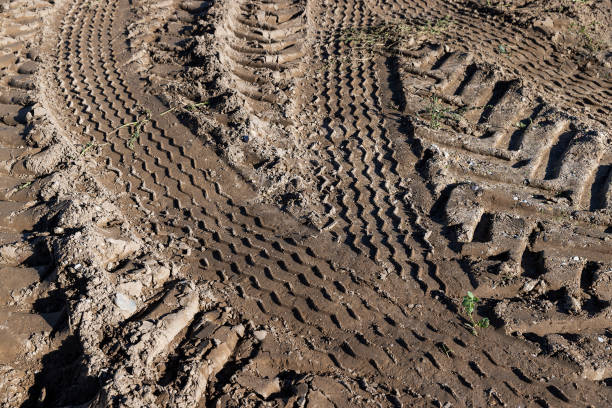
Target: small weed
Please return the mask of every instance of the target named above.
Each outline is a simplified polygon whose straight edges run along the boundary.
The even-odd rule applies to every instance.
[[[135,144],[139,140],[141,132],[146,124],[150,122],[153,118],[151,112],[147,110],[145,113],[145,118],[135,121],[124,124],[113,130],[112,134],[124,128],[130,128],[130,137],[127,142],[127,147],[132,150]],[[173,112],[175,112],[181,109],[189,111],[193,111],[197,108],[203,106],[208,105],[208,101],[192,104],[179,107],[174,107],[162,112],[157,116],[161,117]]]
[[[107,143],[98,144],[93,141],[89,141],[91,142],[86,143],[81,150],[80,154],[82,157],[86,153],[93,147],[101,147],[106,145]]]
[[[17,189],[17,191],[21,191],[31,186],[33,182],[34,181],[29,181],[20,185]]]
[[[514,126],[518,129],[525,129],[531,125],[532,125],[533,122],[531,118],[527,118],[529,119],[526,121],[525,120],[517,122]]]
[[[441,352],[443,352],[447,357],[452,358],[453,354],[453,352],[446,344],[442,343],[438,343],[437,345]]]
[[[441,121],[446,118],[448,118],[451,111],[450,108],[444,106],[439,102],[439,98],[436,96],[432,96],[430,100],[430,104],[427,109],[427,113],[429,114],[430,118],[430,127],[434,129],[439,129],[441,125]]]
[[[127,143],[128,148],[132,150],[136,141],[138,141],[140,136],[140,132],[144,124],[145,123],[141,121],[136,124],[132,133]]]
[[[371,52],[389,50],[396,48],[410,31],[412,27],[402,24],[383,24],[378,26],[354,28],[345,30],[340,40],[345,44],[350,45],[352,50]]]
[[[195,110],[197,108],[208,105],[209,104],[208,100],[203,102],[197,103],[183,106],[182,109],[191,112]],[[174,112],[175,112],[181,109],[181,107],[176,107],[169,109],[159,114],[160,117],[164,116],[169,113]]]
[[[579,37],[582,44],[585,49],[593,53],[597,52],[603,49],[605,45],[602,41],[596,38],[597,34],[596,30],[599,23],[594,21],[587,25],[582,25],[572,22],[571,22],[569,26],[569,30],[576,33]]]
[[[370,57],[376,52],[388,52],[397,53],[399,47],[412,36],[418,34],[424,34],[437,36],[443,33],[451,26],[452,22],[451,18],[447,16],[435,21],[429,21],[421,25],[411,25],[403,23],[385,24],[347,29],[343,31],[339,41],[350,46],[352,51],[355,51]]]
[[[474,296],[472,292],[468,291],[466,296],[463,297],[462,306],[464,310],[470,321],[468,327],[471,331],[473,335],[477,336],[478,334],[476,328],[488,328],[490,323],[488,318],[483,318],[478,321],[474,321],[473,314],[476,304],[480,302],[480,299]]]
[[[209,105],[209,103],[208,101],[204,101],[199,103],[187,105],[184,108],[185,110],[190,111],[190,112],[195,110],[200,107]]]
[[[80,153],[81,156],[85,154],[94,144],[93,142],[88,142],[82,149]]]
[[[505,55],[509,55],[510,53],[507,47],[503,44],[499,44],[497,48],[497,52],[500,54]]]
[[[492,4],[494,3],[490,0],[487,0],[487,7],[492,8],[499,6],[500,7],[503,9],[504,9],[511,6],[512,5],[511,2],[506,3],[502,1],[499,2],[499,4]]]
[[[151,120],[151,114],[147,110],[146,114],[146,118],[144,119],[128,123],[125,124],[114,130],[119,131],[120,129],[128,127],[130,128],[130,137],[127,142],[128,149],[133,149],[135,142],[139,139],[143,126]]]
[[[429,124],[432,129],[438,129],[441,127],[443,120],[451,120],[455,122],[459,122],[464,114],[473,110],[483,109],[492,107],[491,105],[477,106],[464,106],[453,110],[451,107],[442,104],[438,96],[432,95],[430,98],[430,103],[425,110],[425,112],[429,118]]]
[[[446,16],[434,22],[433,24],[429,21],[422,25],[418,27],[418,31],[427,33],[432,34],[436,36],[441,34],[447,30],[452,23],[452,19],[448,16]]]
[[[430,123],[430,127],[433,129],[438,129],[441,127],[442,121],[446,119],[450,119],[455,121],[459,121],[464,110],[460,109],[458,110],[454,110],[449,107],[442,104],[437,96],[433,95],[430,99],[430,105],[426,108],[426,112],[429,117]]]

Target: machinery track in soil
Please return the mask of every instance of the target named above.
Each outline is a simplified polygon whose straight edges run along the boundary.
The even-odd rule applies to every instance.
[[[610,401],[611,283],[612,152],[607,126],[610,106],[610,80],[586,78],[573,61],[557,57],[536,32],[483,16],[487,10],[454,2],[261,0],[221,1],[110,1],[106,4],[66,0],[50,28],[55,46],[44,84],[49,101],[45,107],[77,145],[96,146],[100,183],[116,196],[117,206],[142,238],[184,268],[182,279],[158,288],[133,314],[96,334],[113,370],[130,374],[101,377],[85,386],[95,397],[92,404],[154,403],[164,405],[255,406],[265,400],[276,406],[496,406],[606,406]],[[315,201],[316,222],[304,222],[303,213],[260,197],[266,183],[249,178],[249,174],[271,175],[283,160],[293,160]],[[453,30],[404,45],[361,53],[345,37],[366,27],[418,25],[451,16]],[[227,159],[225,135],[237,147],[265,142],[269,130],[304,137],[297,156],[259,163],[247,157],[241,165]],[[3,90],[3,141],[26,131],[16,118],[28,112],[15,101],[27,101],[23,65],[5,63],[19,71]],[[468,289],[484,299],[477,313],[490,317],[493,327],[471,334],[459,302]],[[143,351],[130,336],[148,326],[150,320],[167,329],[152,351]],[[502,39],[512,51],[512,58],[493,63],[486,53]],[[210,288],[218,302],[212,310],[192,295],[199,284]],[[204,119],[213,136],[206,140],[196,129]],[[147,374],[129,365],[138,357],[147,361]],[[261,132],[245,138],[247,123],[256,123]],[[146,394],[136,385],[140,380],[151,392]],[[15,165],[5,178],[16,178]],[[127,271],[128,258],[118,264]]]

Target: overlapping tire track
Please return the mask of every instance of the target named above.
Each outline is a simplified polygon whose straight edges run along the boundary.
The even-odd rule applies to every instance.
[[[100,50],[100,54],[78,59],[71,52],[60,74],[67,89],[85,91],[78,93],[79,104],[73,113],[82,117],[84,112],[98,119],[94,122],[110,123],[106,132],[88,127],[84,120],[81,130],[101,143],[113,144],[114,153],[109,158],[113,167],[124,168],[121,174],[129,174],[126,189],[146,197],[155,191],[155,205],[169,212],[169,218],[176,217],[173,223],[179,228],[190,228],[206,249],[199,257],[201,264],[223,282],[226,278],[235,285],[239,295],[251,302],[264,313],[262,323],[268,320],[270,315],[282,317],[298,332],[302,331],[300,325],[311,326],[326,333],[330,327],[316,325],[316,321],[331,321],[337,329],[332,336],[338,350],[359,348],[359,342],[349,348],[345,339],[354,339],[354,330],[362,330],[359,315],[380,314],[379,322],[388,321],[392,331],[404,314],[392,303],[386,301],[355,277],[347,276],[329,261],[322,261],[316,254],[320,250],[302,246],[290,238],[280,239],[273,235],[258,216],[251,216],[246,208],[235,205],[222,192],[218,183],[208,181],[203,174],[207,166],[201,165],[198,159],[189,156],[185,149],[173,146],[184,146],[181,133],[175,132],[170,136],[163,130],[171,127],[170,120],[158,119],[151,122],[132,151],[112,134],[111,128],[134,118],[124,114],[136,101],[112,109],[118,116],[112,117],[108,111],[102,114],[105,104],[97,97],[89,76],[104,90],[112,89],[104,75],[88,65],[105,67],[104,54],[111,55],[115,50],[105,51],[101,44],[87,47],[80,43],[85,35],[73,32],[72,28],[64,31],[63,43],[69,45],[68,51],[83,49]],[[392,346],[392,339],[380,338],[373,344],[382,351],[376,352],[374,348],[364,355],[380,357],[368,371],[388,364],[389,359],[382,350]],[[84,30],[97,25],[90,22],[89,18],[99,18],[101,13],[91,13],[88,7],[73,2],[71,10],[83,24]],[[354,300],[347,300],[346,317],[324,305],[330,304],[334,292],[340,296],[349,297],[348,293],[360,293]],[[121,77],[125,74],[117,73],[119,86],[125,89],[117,96],[107,95],[105,100],[112,101],[137,95]],[[314,286],[317,278],[334,282],[333,286]],[[75,78],[73,64],[80,65],[81,78]],[[63,27],[74,27],[69,16]],[[106,13],[110,14],[118,9],[113,4]],[[113,18],[101,18],[110,27]],[[183,191],[182,182],[189,187],[189,195]],[[136,180],[152,180],[148,186]],[[189,214],[184,222],[179,211]],[[366,305],[367,312],[360,313],[361,305]],[[161,104],[150,103],[161,112]],[[132,159],[143,164],[137,166],[131,163]],[[185,195],[183,202],[175,197]]]
[[[516,74],[525,75],[537,84],[541,84],[545,93],[556,98],[562,98],[568,107],[580,106],[588,108],[587,115],[605,124],[609,124],[611,91],[612,83],[609,78],[588,78],[577,63],[568,59],[538,32],[531,28],[517,27],[507,22],[490,19],[486,9],[481,9],[472,3],[467,4],[458,2],[390,1],[371,0],[366,3],[385,20],[396,23],[421,24],[429,24],[433,26],[442,19],[449,18],[454,21],[452,29],[453,33],[450,38],[463,38],[457,44],[463,51],[468,52],[475,48],[481,48],[483,43],[487,44],[491,54],[495,53],[500,44],[508,49],[508,58],[501,62]],[[471,39],[480,43],[472,43]]]
[[[339,45],[344,30],[367,26],[373,22],[365,10],[357,5],[341,4],[327,5],[326,9],[335,11],[325,15],[328,31],[319,32],[321,44],[333,43],[318,52],[322,61],[331,60],[331,67],[323,75],[328,88],[322,92],[317,105],[325,122],[327,145],[325,149],[332,167],[330,171],[336,171],[336,177],[332,182],[322,177],[321,191],[337,190],[337,193],[325,193],[322,200],[338,212],[344,223],[330,217],[329,230],[358,253],[366,255],[383,264],[387,262],[395,266],[397,274],[405,278],[411,268],[420,268],[424,261],[416,255],[419,263],[408,260],[416,247],[425,254],[430,247],[424,237],[416,237],[407,245],[408,237],[398,230],[399,226],[422,233],[427,232],[417,224],[409,203],[399,206],[390,190],[401,190],[401,179],[397,171],[397,161],[394,157],[395,149],[386,133],[386,126],[375,119],[382,117],[382,108],[378,98],[379,92],[373,59],[347,61],[347,49]],[[417,280],[426,291],[429,286],[444,290],[444,285],[435,275],[423,277],[424,273],[415,273]],[[364,179],[370,181],[369,187],[362,184]],[[382,189],[383,200],[376,198]],[[354,100],[366,102],[355,105]],[[395,248],[391,243],[399,243]]]
[[[60,48],[65,52],[58,75],[67,106],[72,106],[76,132],[108,146],[107,167],[116,171],[118,185],[139,203],[140,209],[158,217],[167,235],[185,236],[197,246],[183,257],[199,275],[229,290],[228,297],[234,308],[256,324],[286,328],[298,341],[300,350],[317,355],[317,365],[386,385],[382,389],[391,395],[390,387],[400,390],[396,399],[410,403],[420,396],[435,395],[440,404],[453,401],[478,404],[529,399],[533,401],[554,400],[557,405],[583,400],[581,395],[575,395],[566,381],[552,381],[540,386],[535,380],[536,371],[524,362],[501,361],[493,344],[478,343],[459,323],[450,321],[453,314],[430,302],[409,308],[405,299],[408,294],[422,301],[417,283],[425,292],[446,290],[430,272],[424,257],[429,249],[413,208],[406,198],[393,145],[381,118],[382,112],[379,81],[373,60],[343,65],[326,74],[329,88],[318,102],[323,115],[338,118],[327,124],[327,150],[339,176],[330,183],[346,195],[331,193],[325,200],[341,214],[344,221],[328,229],[349,246],[334,245],[326,234],[317,235],[274,210],[261,210],[242,203],[239,197],[253,193],[210,151],[192,140],[186,128],[176,124],[174,115],[158,115],[169,108],[142,91],[144,82],[129,73],[124,63],[129,60],[130,49],[121,37],[126,31],[129,2],[118,0],[101,9],[74,1],[61,27]],[[327,3],[327,10],[336,9],[338,20],[326,11],[321,15],[332,29],[319,31],[322,40],[327,41],[343,29],[373,22],[366,7],[344,3]],[[117,127],[140,119],[138,107],[152,113],[130,150],[128,130]],[[423,321],[422,314],[442,317],[440,323]],[[459,347],[469,350],[450,357],[447,349]],[[291,371],[292,363],[280,359],[276,363]],[[325,47],[318,51],[322,56],[330,54]],[[382,277],[386,269],[391,269],[386,281]],[[339,47],[336,52],[343,55],[347,48]],[[290,225],[293,233],[282,233]],[[384,265],[382,269],[366,258]]]

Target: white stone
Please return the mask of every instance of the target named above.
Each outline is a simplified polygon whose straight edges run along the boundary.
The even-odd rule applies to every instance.
[[[126,311],[130,313],[134,313],[136,311],[137,307],[135,302],[131,298],[124,294],[120,292],[118,292],[115,297],[115,302],[116,306],[120,308],[122,310]]]

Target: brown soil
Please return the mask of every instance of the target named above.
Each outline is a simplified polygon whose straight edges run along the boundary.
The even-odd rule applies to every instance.
[[[612,6],[609,1],[239,0],[0,0],[0,378],[0,406],[224,407],[472,406],[608,407],[612,402],[612,141],[609,131],[612,102]],[[472,320],[461,303],[469,290],[479,297]],[[490,327],[472,326],[485,317]]]

